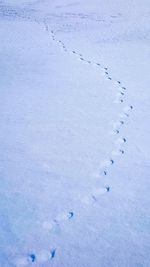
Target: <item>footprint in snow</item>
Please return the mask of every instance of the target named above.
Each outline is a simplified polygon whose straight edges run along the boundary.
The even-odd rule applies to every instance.
[[[110,187],[108,185],[108,187],[96,189],[92,192],[92,197],[94,201],[98,201],[97,200],[99,197],[100,196],[110,191]]]
[[[107,81],[110,80],[110,78],[109,80],[107,76],[106,75],[104,79]]]
[[[119,122],[114,122],[112,125],[114,130],[115,130],[120,127],[120,126],[124,124],[124,121],[120,120]]]
[[[126,138],[119,138],[115,141],[116,145],[120,145],[121,144],[126,143],[127,139],[126,141]]]
[[[97,188],[94,190],[93,190],[91,194],[82,198],[81,201],[82,203],[88,205],[94,201],[95,202],[97,201],[100,196],[105,194],[106,193],[110,191],[110,187],[109,186],[107,187],[101,188]]]
[[[116,94],[116,97],[120,98],[121,97],[125,94],[124,93],[123,94],[120,90],[119,93]]]
[[[121,82],[119,81],[114,81],[114,84],[117,85],[121,85]]]
[[[35,254],[31,254],[30,256],[29,254],[29,261],[34,262],[36,261],[36,257]]]
[[[120,133],[121,132],[117,129],[115,129],[111,132],[109,133],[112,135],[116,135]]]
[[[125,112],[122,113],[118,116],[122,119],[128,118],[129,116],[129,114]]]
[[[115,150],[114,150],[111,152],[112,156],[120,156],[120,154],[124,154],[125,153],[124,150],[120,149],[119,150],[117,149]]]
[[[48,231],[50,231],[58,224],[59,224],[64,221],[71,220],[69,219],[73,218],[74,214],[71,210],[70,212],[66,213],[65,212],[58,215],[54,220],[48,221],[43,222],[42,227],[44,229]]]
[[[114,164],[114,160],[112,159],[110,161],[112,166]]]
[[[117,87],[117,91],[118,90],[120,94],[125,95],[125,91],[121,88],[123,87]]]
[[[46,262],[53,259],[55,256],[56,252],[56,248],[54,249],[49,250],[51,251],[45,250],[43,250],[38,253],[37,252],[37,256],[36,259],[37,257],[37,262],[42,263]]]
[[[122,154],[124,154],[124,150],[119,149],[121,150],[118,151]]]
[[[107,175],[107,171],[103,171],[103,175],[106,176]]]
[[[21,257],[16,259],[14,263],[15,265],[15,267],[18,267],[27,266],[31,263],[35,262],[36,261],[36,257],[35,254],[31,254],[27,256],[23,256]]]
[[[122,98],[121,99],[119,94],[113,102],[119,104],[119,103],[123,103],[124,102]]]
[[[39,263],[43,263],[53,259],[54,258],[56,253],[56,249],[51,249],[50,251],[46,250],[43,250],[37,253],[37,255],[33,254],[31,254],[27,256],[21,257],[15,260],[15,265],[16,267],[29,266],[29,264],[33,263],[35,262],[41,264]]]
[[[120,94],[123,96],[124,96],[124,94],[121,90]]]
[[[116,98],[113,102],[113,103],[118,104],[120,103],[120,99]]]
[[[51,259],[53,259],[54,258],[56,253],[56,249],[54,249],[50,251]]]
[[[112,124],[113,128],[113,131],[111,133],[112,135],[119,134],[120,130],[119,132],[120,127],[124,125],[124,121],[122,120],[118,121],[120,122],[116,122]]]
[[[63,221],[65,221],[72,218],[74,215],[75,214],[71,211],[67,213],[65,213],[65,212],[58,215],[54,220],[54,222],[59,223]]]
[[[126,112],[127,112],[133,109],[133,106],[131,105],[129,106],[128,106],[123,109],[125,113]]]
[[[113,164],[114,164],[114,160],[112,159],[108,159],[110,160],[106,160],[102,162],[101,161],[100,168],[101,169],[106,168]],[[106,171],[105,170],[105,172],[106,172]]]

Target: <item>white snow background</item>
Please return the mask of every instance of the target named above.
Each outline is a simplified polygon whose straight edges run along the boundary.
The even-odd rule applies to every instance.
[[[150,267],[150,201],[149,197],[150,185],[150,126],[150,77],[149,73],[150,63],[150,0],[144,0],[55,0],[19,1],[2,0],[0,4],[0,189],[0,267],[20,267],[24,266],[49,267]]]

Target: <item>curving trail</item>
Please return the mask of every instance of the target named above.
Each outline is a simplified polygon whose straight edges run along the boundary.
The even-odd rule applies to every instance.
[[[48,24],[44,20],[43,24],[45,30],[55,44],[59,46],[63,51],[69,55],[73,55],[75,59],[80,61],[82,65],[82,63],[90,65],[96,67],[98,72],[103,76],[103,78],[116,87],[116,94],[114,97],[114,105],[122,105],[122,112],[118,114],[118,119],[114,119],[112,123],[112,131],[108,134],[113,135],[114,145],[114,149],[109,152],[109,157],[99,163],[99,172],[95,176],[96,180],[103,179],[108,175],[111,179],[111,169],[116,162],[118,157],[122,156],[125,152],[126,147],[128,143],[126,137],[123,133],[123,128],[130,116],[133,109],[132,103],[127,104],[129,105],[124,105],[124,98],[128,91],[126,87],[122,83],[120,80],[114,80],[111,73],[107,67],[102,65],[101,62],[95,62],[91,60],[84,57],[83,53],[80,53],[74,50],[69,50],[65,43],[58,39],[54,31],[50,29]],[[38,264],[38,266],[43,263],[54,260],[54,259],[57,254],[57,247],[52,247],[51,249],[41,251],[37,254],[32,254],[18,258],[15,260],[16,267],[22,266],[26,266],[32,263]],[[69,220],[73,220],[76,215],[74,211],[65,211],[59,214],[51,221],[44,221],[41,227],[41,232],[50,233],[59,225]],[[98,188],[95,184],[95,189],[92,189],[89,195],[83,193],[82,199],[80,199],[80,206],[82,207],[90,205],[98,201],[101,196],[111,191],[111,187],[108,185]],[[36,22],[40,24],[37,20]]]
[[[116,159],[114,159],[114,156],[124,154],[125,150],[124,146],[127,141],[125,137],[119,133],[121,129],[126,122],[126,118],[127,120],[130,116],[130,113],[133,109],[133,105],[129,104],[130,105],[124,106],[122,108],[122,112],[118,114],[119,119],[118,121],[114,119],[113,125],[112,126],[112,130],[111,134],[115,135],[114,136],[114,150],[110,151],[110,155],[109,159],[107,159],[100,163],[99,173],[98,177],[102,176],[107,175],[108,169],[115,163]],[[61,40],[57,39],[56,35],[52,29],[51,31],[45,21],[44,23],[45,29],[45,31],[51,36],[52,40],[59,44],[63,51],[69,54],[72,54],[76,56],[76,59],[80,60],[80,61],[97,67],[97,70],[103,75],[104,79],[109,81],[113,84],[116,85],[116,94],[114,99],[114,103],[117,105],[121,104],[123,106],[125,94],[127,93],[127,88],[123,85],[121,81],[117,80],[117,81],[113,79],[113,78],[107,67],[103,66],[102,66],[100,62],[94,62],[88,59],[84,58],[83,53],[79,53],[75,51],[70,51],[66,46]],[[108,192],[110,191],[105,188],[104,192]],[[93,196],[93,192],[91,195]]]

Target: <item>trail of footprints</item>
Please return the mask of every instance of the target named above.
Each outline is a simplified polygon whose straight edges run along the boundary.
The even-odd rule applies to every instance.
[[[100,178],[108,175],[109,169],[115,164],[116,156],[124,155],[125,151],[125,144],[127,143],[127,139],[123,136],[120,136],[121,129],[129,117],[133,107],[131,104],[122,108],[122,111],[117,122],[113,122],[112,126],[112,130],[111,134],[117,137],[114,141],[114,150],[110,152],[110,158],[103,161],[100,164],[99,172],[94,175],[98,178]],[[56,36],[53,30],[49,30],[48,25],[44,22],[45,31],[47,31],[50,35],[53,41],[57,43],[65,53],[72,54],[76,56],[78,60],[85,63],[97,66],[98,69],[105,79],[116,85],[117,92],[114,100],[114,104],[124,104],[124,98],[126,91],[127,93],[127,88],[123,86],[121,82],[113,80],[109,72],[107,67],[103,66],[98,62],[95,62],[85,59],[82,54],[75,51],[70,51],[66,46],[61,40],[57,40]],[[48,250],[39,251],[37,254],[32,253],[21,258],[17,258],[15,264],[16,267],[27,266],[31,264],[36,263],[42,264],[53,260],[57,252],[56,248],[51,248]],[[51,221],[46,221],[40,226],[43,230],[48,232],[48,233],[58,225],[59,225],[63,222],[74,219],[74,211],[70,211],[59,214],[56,218]],[[88,205],[91,203],[95,202],[99,199],[100,195],[110,192],[110,188],[111,187],[107,186],[102,188],[96,188],[91,192],[89,196],[85,195],[80,201],[84,205]]]

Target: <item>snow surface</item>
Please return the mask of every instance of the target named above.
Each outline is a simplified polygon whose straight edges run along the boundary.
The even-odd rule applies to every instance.
[[[149,58],[150,52],[150,0],[114,0],[76,0],[39,0],[35,1],[25,0],[2,0],[0,4],[0,118],[0,175],[0,267],[20,267],[25,266],[50,267],[150,267],[150,203],[149,198],[150,182],[149,178],[150,168],[149,138],[150,130]]]

